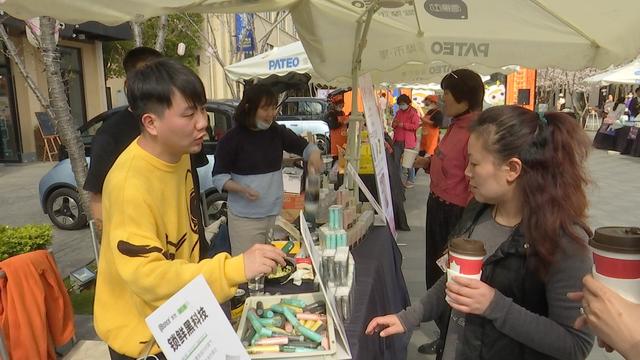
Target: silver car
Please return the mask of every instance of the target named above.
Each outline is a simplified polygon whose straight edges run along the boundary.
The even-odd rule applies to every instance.
[[[87,225],[87,218],[80,204],[79,196],[75,178],[65,151],[61,150],[61,160],[48,172],[41,179],[39,185],[39,193],[40,203],[45,214],[47,214],[54,225],[65,230],[73,230],[82,228]],[[232,119],[238,102],[233,100],[208,101],[206,107],[209,117],[208,138],[204,142],[203,147],[209,161],[208,165],[198,169],[200,187],[205,203],[203,207],[206,214],[205,219],[206,224],[216,220],[221,216],[226,215],[226,193],[219,193],[213,186],[211,173],[213,169],[215,148],[220,137],[232,127]],[[126,107],[118,107],[105,112],[95,117],[78,129],[85,147],[85,153],[88,164],[90,162],[91,142],[93,136],[100,125],[116,112],[124,110]]]

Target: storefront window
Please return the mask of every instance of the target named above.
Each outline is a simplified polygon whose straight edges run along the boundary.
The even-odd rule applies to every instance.
[[[61,71],[66,94],[73,118],[77,127],[79,127],[87,121],[86,114],[84,91],[84,87],[81,56],[80,49],[60,46],[59,49],[61,57]]]
[[[18,131],[19,125],[15,116],[15,111],[13,100],[13,89],[9,69],[7,65],[5,56],[0,56],[0,146],[0,162],[15,162],[20,161],[20,151]]]

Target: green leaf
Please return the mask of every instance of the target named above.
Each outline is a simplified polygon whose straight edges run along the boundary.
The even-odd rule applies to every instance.
[[[0,261],[4,260],[10,257],[26,253],[37,250],[45,249],[52,243],[52,229],[51,225],[27,225],[19,227],[13,227],[0,225]]]

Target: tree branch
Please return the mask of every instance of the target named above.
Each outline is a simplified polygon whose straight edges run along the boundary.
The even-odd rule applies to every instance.
[[[168,26],[168,15],[161,15],[158,20],[158,31],[155,43],[155,50],[162,53],[164,52],[165,42]]]
[[[261,43],[259,53],[262,53],[266,51],[266,47],[268,43],[268,39],[269,39],[272,33],[283,20],[289,15],[289,11],[277,11],[276,13],[276,17],[273,24],[272,25],[265,33],[265,35],[257,42]],[[282,17],[278,18],[281,13],[283,14]]]
[[[217,45],[217,41],[210,22],[207,16],[207,22],[212,39],[213,43],[207,38],[206,34],[204,34],[198,25],[186,14],[179,14],[189,21],[194,28],[198,31],[199,38],[196,38],[191,32],[187,32],[194,40],[199,41],[205,41],[209,47],[212,51],[213,56],[222,68],[224,68],[226,65],[219,52]],[[237,98],[237,94],[232,84],[233,84],[232,80],[231,80],[223,69],[224,76],[225,77],[225,81],[231,93],[233,98]]]
[[[48,100],[44,96],[38,88],[34,80],[27,71],[23,59],[18,54],[17,50],[14,43],[9,37],[4,25],[0,24],[0,36],[5,44],[9,56],[17,66],[19,71],[24,78],[28,86],[34,94],[42,107],[49,114],[50,118],[54,119],[53,113],[50,108]]]
[[[136,47],[140,47],[143,46],[142,32],[141,27],[139,22],[134,21],[130,21],[130,25],[132,30]]]
[[[80,197],[82,208],[89,221],[91,218],[89,195],[87,191],[83,190],[83,186],[86,179],[88,167],[85,157],[84,146],[74,123],[67,100],[60,67],[60,55],[57,49],[54,34],[56,23],[56,19],[44,16],[40,18],[41,31],[40,48],[45,67],[45,71],[48,85],[51,109],[54,115],[53,120],[58,134],[62,142],[66,146]]]

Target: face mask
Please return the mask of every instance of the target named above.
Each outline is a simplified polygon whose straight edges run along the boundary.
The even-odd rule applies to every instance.
[[[410,105],[404,104],[400,104],[399,107],[402,110],[407,110],[409,106]]]
[[[259,130],[266,130],[270,128],[271,124],[272,123],[268,123],[258,120],[256,120],[256,128]]]

